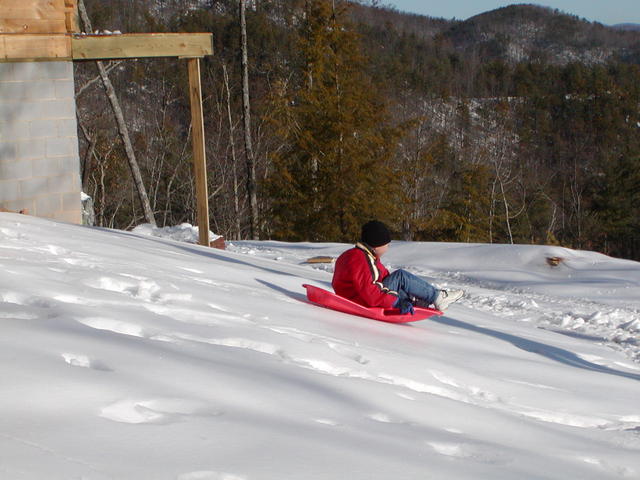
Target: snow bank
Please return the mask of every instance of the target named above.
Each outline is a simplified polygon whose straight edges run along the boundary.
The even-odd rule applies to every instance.
[[[199,227],[187,223],[183,223],[177,226],[155,227],[150,224],[141,224],[135,227],[132,231],[137,234],[146,235],[194,244],[198,244],[199,240]],[[209,231],[209,236],[210,242],[221,237]]]

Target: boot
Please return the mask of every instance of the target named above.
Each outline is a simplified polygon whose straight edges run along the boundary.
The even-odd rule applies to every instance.
[[[434,302],[434,307],[439,310],[442,311],[446,310],[450,305],[458,300],[462,297],[464,292],[461,290],[440,290],[440,291]]]

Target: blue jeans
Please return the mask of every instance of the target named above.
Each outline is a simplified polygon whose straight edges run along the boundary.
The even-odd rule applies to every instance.
[[[434,302],[438,294],[438,290],[428,282],[404,270],[400,269],[390,274],[382,281],[383,285],[391,290],[398,292],[399,295],[397,303],[405,299],[413,300],[414,298],[420,300],[428,305]]]

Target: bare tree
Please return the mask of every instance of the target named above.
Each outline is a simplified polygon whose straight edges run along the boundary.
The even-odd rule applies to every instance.
[[[227,115],[229,132],[229,142],[231,150],[232,170],[233,189],[234,199],[234,210],[236,235],[239,240],[241,237],[240,211],[239,204],[239,188],[237,170],[237,166],[235,146],[234,131],[231,108],[231,96],[229,84],[229,79],[226,65],[224,62],[222,65],[224,83],[226,94]]]
[[[130,138],[128,130],[116,92],[109,78],[107,70],[102,61],[95,61],[108,98],[112,107],[120,135],[123,142],[138,195],[140,201],[143,209],[145,220],[149,223],[155,226],[156,222],[142,178],[141,172],[137,162]],[[83,0],[79,0],[78,5],[80,15],[86,31],[91,32],[92,28]]]
[[[244,129],[245,151],[247,170],[247,192],[249,199],[249,219],[250,239],[258,239],[258,223],[255,161],[252,143],[251,132],[250,101],[249,92],[248,69],[248,57],[246,23],[246,0],[239,0],[242,62],[242,90]]]

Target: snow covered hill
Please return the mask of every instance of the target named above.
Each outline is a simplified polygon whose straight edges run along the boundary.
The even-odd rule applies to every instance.
[[[352,479],[593,479],[640,478],[640,264],[558,247],[475,245],[394,242],[384,262],[392,268],[404,267],[438,284],[465,288],[468,294],[441,317],[407,325],[386,324],[326,310],[306,303],[301,283],[329,286],[332,266],[303,264],[304,259],[318,255],[336,256],[349,245],[236,242],[225,252],[138,234],[70,225],[2,212],[0,226],[0,479],[168,479],[177,480]],[[545,262],[550,255],[565,259],[555,268]]]

